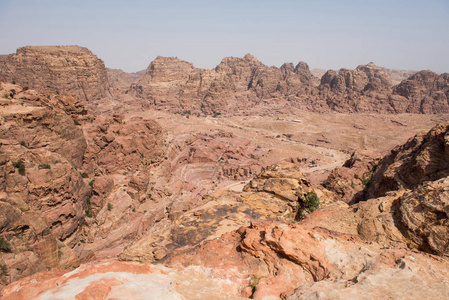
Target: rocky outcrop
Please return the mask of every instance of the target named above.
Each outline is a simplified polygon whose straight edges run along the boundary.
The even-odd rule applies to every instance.
[[[282,162],[268,168],[260,174],[256,180],[251,183],[253,188],[248,187],[246,192],[219,191],[203,197],[200,203],[196,203],[195,207],[179,200],[168,207],[168,214],[170,222],[161,222],[157,229],[136,243],[128,247],[118,257],[123,260],[142,261],[158,261],[170,252],[177,248],[194,245],[206,240],[212,239],[224,233],[250,224],[251,219],[278,220],[286,220],[292,222],[305,212],[306,208],[305,204],[308,192],[313,192],[314,188],[293,163]],[[316,192],[321,196],[322,203],[327,198],[317,188]],[[310,210],[316,209],[318,204]]]
[[[149,106],[155,106],[177,111],[189,110],[209,114],[227,112],[235,114],[240,109],[253,107],[264,102],[273,105],[280,105],[273,99],[292,97],[301,102],[301,98],[310,91],[310,87],[316,84],[317,80],[310,72],[308,65],[302,62],[294,68],[292,64],[286,64],[280,68],[265,66],[252,55],[248,54],[244,58],[226,57],[214,70],[197,69],[191,64],[177,58],[158,57],[148,67],[146,75],[130,87],[130,92],[147,101]]]
[[[86,130],[91,138],[84,159],[86,170],[89,174],[93,175],[121,173],[128,171],[134,172],[144,167],[161,160],[164,153],[163,148],[163,139],[162,130],[159,124],[153,120],[147,120],[137,117],[125,120],[123,115],[119,114],[114,114],[110,117],[104,118],[97,118],[96,122],[89,126]]]
[[[321,80],[321,87],[328,86],[333,93],[340,94],[344,94],[350,92],[361,92],[375,86],[382,90],[391,87],[391,81],[388,75],[384,70],[384,69],[375,65],[372,62],[366,65],[360,65],[355,70],[341,69],[338,73],[331,70],[324,74]]]
[[[32,90],[23,89],[17,85],[1,83],[0,94],[5,95],[6,90],[10,92],[8,98],[1,99],[0,118],[0,202],[2,214],[0,218],[0,236],[10,245],[10,250],[0,256],[1,265],[8,269],[9,282],[44,269],[63,268],[71,269],[79,265],[78,257],[73,249],[81,239],[81,226],[84,222],[85,208],[91,189],[76,169],[82,166],[86,143],[81,128],[75,124],[84,121],[86,117],[84,108],[76,97],[40,94]]]
[[[406,108],[406,112],[415,113],[445,113],[449,112],[449,105],[448,101],[449,97],[449,74],[445,73],[440,75],[430,71],[422,71],[415,74],[394,87],[393,91],[394,95],[401,96],[409,100],[408,107]],[[395,100],[399,98],[395,96]]]
[[[409,140],[404,144],[393,149],[389,155],[385,157],[379,162],[370,182],[366,196],[368,199],[383,196],[389,191],[414,188],[426,181],[434,181],[444,177],[449,176],[449,123],[445,122],[436,126],[426,134],[419,134]]]
[[[373,169],[378,162],[379,161],[378,154],[372,151],[363,150],[365,151],[361,151],[353,152],[348,160],[342,166],[335,169],[330,173],[324,184],[324,185],[328,190],[333,192],[337,195],[339,199],[347,203],[355,203],[363,200],[373,173]]]
[[[42,272],[14,283],[1,292],[0,296],[5,300],[38,298],[43,299],[51,298],[68,299],[122,299],[126,298],[135,299],[164,299],[173,300],[186,299],[197,300],[216,299],[220,300],[231,299],[244,299],[230,292],[228,286],[210,276],[209,270],[199,267],[187,268],[179,270],[147,264],[116,262],[104,262],[95,264],[83,265],[69,275],[61,271]]]
[[[93,102],[101,98],[108,96],[109,90],[109,85],[105,64],[86,48],[75,46],[28,46],[17,49],[17,52],[0,58],[0,76],[9,82],[13,81],[20,85],[45,91],[55,92],[59,94],[72,94],[87,102]]]
[[[449,245],[447,237],[449,233],[449,195],[448,191],[449,183],[449,178],[447,177],[433,182],[427,182],[415,189],[406,193],[398,199],[398,209],[397,213],[403,230],[410,241],[410,245],[435,254],[449,256]]]

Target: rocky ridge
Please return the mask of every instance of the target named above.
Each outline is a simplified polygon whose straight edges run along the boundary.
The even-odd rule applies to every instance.
[[[314,76],[306,63],[301,62],[296,65],[285,63],[280,68],[266,66],[249,53],[242,58],[232,57],[225,58],[213,69],[197,69],[192,64],[177,58],[159,56],[151,63],[142,77],[138,74],[130,74],[117,70],[106,70],[104,63],[86,48],[75,46],[28,46],[17,49],[16,54],[4,55],[0,57],[0,76],[9,82],[15,81],[23,86],[79,96],[92,111],[111,112],[124,112],[128,109],[162,109],[175,112],[213,115],[217,114],[236,115],[267,114],[282,108],[291,107],[323,113],[332,111],[343,112],[412,113],[428,114],[449,112],[448,97],[449,78],[447,73],[439,75],[429,71],[421,71],[394,86],[390,76],[395,73],[372,64],[358,66],[355,70],[341,69],[338,72],[329,69],[320,79]]]

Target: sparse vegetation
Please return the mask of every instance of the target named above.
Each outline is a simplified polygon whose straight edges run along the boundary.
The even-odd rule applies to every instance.
[[[25,175],[25,167],[24,163],[22,159],[19,159],[17,162],[13,163],[13,166],[18,169],[19,174],[23,176]]]
[[[74,120],[75,125],[80,126],[81,125],[78,120]]]
[[[27,91],[29,88],[30,87],[27,86],[23,87],[23,91]]]
[[[110,203],[108,203],[107,206],[107,210],[110,211],[113,209],[113,205]]]
[[[222,114],[219,112],[214,112],[213,116],[214,118],[219,116]]]
[[[84,178],[89,178],[89,176],[86,172],[82,172],[81,174],[80,172],[81,177]]]
[[[12,84],[16,84],[16,83],[13,79]]]
[[[8,268],[7,268],[6,264],[2,264],[1,266],[0,264],[0,271],[2,276],[9,276]]]
[[[38,169],[51,169],[50,165],[48,164],[39,164],[38,167]]]
[[[8,241],[6,240],[2,237],[0,237],[0,251],[3,252],[11,252],[11,247]]]
[[[306,209],[310,212],[312,212],[319,207],[320,201],[319,203],[319,198],[315,192],[313,191],[306,193],[306,198],[304,204]]]
[[[65,245],[63,244],[59,244],[58,247],[58,258],[62,258],[61,257],[63,253],[61,249],[65,247]]]
[[[363,174],[363,175],[361,179],[362,184],[364,188],[364,189],[368,189],[370,185],[371,179],[373,175],[374,171],[375,171],[377,166],[374,166],[371,170]]]
[[[176,114],[180,114],[182,116],[188,115],[187,116],[191,115],[191,110],[186,110],[181,112],[178,111],[174,113]]]
[[[261,279],[267,277],[265,276],[253,275],[251,282],[249,285],[252,289],[253,294],[254,293],[256,288],[258,284]]]
[[[90,210],[91,205],[90,202],[90,198],[88,198],[86,207],[85,212],[87,217],[92,218],[92,212]]]

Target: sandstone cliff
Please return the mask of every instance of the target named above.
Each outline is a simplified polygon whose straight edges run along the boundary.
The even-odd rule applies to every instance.
[[[103,62],[99,59],[90,51],[86,48],[75,46],[28,46],[17,49],[17,52],[0,58],[0,77],[9,82],[13,81],[22,86],[42,90],[54,92],[61,94],[72,94],[87,102],[92,102],[105,97],[109,94],[109,84],[106,69]]]
[[[8,283],[41,270],[56,268],[70,269],[79,265],[78,257],[73,249],[81,240],[81,227],[84,222],[86,204],[91,191],[88,185],[76,169],[82,166],[86,143],[79,122],[84,122],[85,110],[76,97],[50,94],[42,94],[7,83],[1,83],[0,92],[2,96],[0,112],[0,204],[2,212],[0,218],[0,236],[9,246],[6,252],[1,254],[0,261],[9,274],[8,279],[1,277],[2,283]]]
[[[213,70],[197,69],[191,64],[176,58],[170,58],[158,57],[150,64],[145,75],[137,83],[132,85],[129,92],[148,102],[148,105],[158,108],[167,108],[173,111],[189,110],[209,114],[227,112],[238,115],[239,110],[246,110],[252,107],[264,105],[279,106],[286,101],[288,97],[293,97],[297,101],[301,102],[304,97],[318,81],[310,72],[308,65],[302,62],[294,68],[292,64],[286,64],[279,68],[265,66],[252,55],[248,54],[244,58],[227,57]]]

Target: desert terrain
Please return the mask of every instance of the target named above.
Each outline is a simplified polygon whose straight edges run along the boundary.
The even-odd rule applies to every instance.
[[[449,210],[449,74],[384,69],[371,63],[349,70],[310,71],[306,63],[286,63],[279,68],[266,66],[252,55],[225,58],[213,69],[199,69],[178,58],[158,57],[142,72],[130,73],[106,68],[102,60],[86,48],[75,46],[29,46],[0,57],[0,291],[2,299],[109,299],[113,298],[160,299],[397,299],[425,298],[447,299],[449,295]]]

